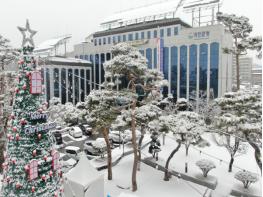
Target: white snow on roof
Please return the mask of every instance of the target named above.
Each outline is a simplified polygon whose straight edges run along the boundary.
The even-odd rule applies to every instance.
[[[182,7],[181,5],[175,14],[175,17],[173,14],[175,11],[177,7],[180,2],[180,0],[174,0],[170,1],[165,1],[144,6],[124,11],[119,13],[113,14],[114,15],[108,17],[101,22],[101,25],[113,23],[125,23],[127,22],[131,24],[136,22],[132,22],[137,19],[137,24],[141,19],[145,19],[146,21],[150,21],[162,19],[167,18],[174,18],[178,17],[185,22],[185,16],[184,18],[185,13],[183,13]]]
[[[48,59],[49,61],[60,62],[76,63],[91,64],[91,62],[87,60],[80,59],[68,57],[64,58],[66,57],[59,57],[55,56],[53,57],[49,57]]]
[[[61,42],[65,40],[66,39],[72,38],[71,37],[70,35],[66,35],[64,36],[60,36],[62,37],[55,38],[48,40],[45,41],[39,45],[33,50],[36,52],[46,50],[52,49],[53,48]]]

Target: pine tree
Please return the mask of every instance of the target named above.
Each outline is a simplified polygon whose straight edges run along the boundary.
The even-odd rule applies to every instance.
[[[59,153],[52,148],[54,140],[49,133],[49,129],[54,128],[56,123],[47,123],[48,114],[45,111],[48,103],[43,103],[42,90],[41,74],[36,68],[36,61],[32,54],[34,47],[32,37],[36,32],[31,30],[27,20],[27,27],[20,30],[23,31],[24,38],[22,47],[21,58],[19,61],[19,69],[18,80],[15,91],[15,97],[12,115],[11,113],[7,135],[6,151],[4,154],[5,161],[2,165],[4,173],[3,174],[3,184],[1,194],[6,197],[28,197],[32,196],[51,197],[57,197],[62,196],[63,190],[61,186],[62,182],[63,181],[59,163]],[[29,31],[31,34],[30,38],[25,38],[25,34],[24,31]]]

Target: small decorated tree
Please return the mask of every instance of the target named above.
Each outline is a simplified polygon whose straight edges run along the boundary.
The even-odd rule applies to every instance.
[[[207,177],[208,174],[210,170],[214,169],[215,167],[216,169],[215,163],[210,160],[204,159],[200,159],[202,160],[197,161],[196,164],[202,171],[203,172],[203,176],[206,177]]]
[[[28,21],[27,22],[26,28],[18,28],[24,35],[21,58],[19,62],[19,69],[18,80],[15,91],[15,98],[12,113],[10,117],[10,126],[7,135],[6,151],[4,155],[5,161],[2,165],[4,171],[3,175],[1,196],[31,197],[35,196],[50,197],[58,197],[63,195],[63,191],[62,184],[63,180],[59,162],[59,154],[53,147],[54,140],[49,133],[50,129],[54,128],[56,124],[47,122],[48,115],[45,110],[46,110],[47,103],[43,103],[42,92],[42,81],[40,73],[36,67],[36,61],[32,53],[34,48],[32,37],[36,32],[30,29]],[[31,33],[31,38],[26,38],[25,32],[27,32]]]
[[[235,178],[243,183],[245,189],[248,189],[251,184],[257,182],[258,180],[258,175],[254,173],[247,171],[240,171],[235,174]]]

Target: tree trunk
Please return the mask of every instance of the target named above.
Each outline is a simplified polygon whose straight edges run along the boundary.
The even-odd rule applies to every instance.
[[[104,128],[103,131],[103,135],[106,143],[107,149],[107,161],[108,169],[107,167],[108,171],[108,180],[112,180],[112,158],[111,151],[111,147],[108,134],[109,134],[109,130],[108,128]]]
[[[239,54],[234,55],[236,56],[236,71],[237,85],[237,90],[240,90],[240,75],[239,60]]]
[[[132,131],[132,141],[134,157],[133,167],[132,174],[132,192],[137,191],[137,183],[136,179],[137,173],[138,155],[137,145],[136,141],[135,124],[135,113],[134,115],[135,111],[136,101],[133,101],[132,108],[132,116],[131,114],[132,119],[131,123],[132,129],[131,127]]]
[[[169,170],[169,164],[175,153],[180,149],[181,145],[181,141],[179,141],[179,143],[176,148],[172,151],[166,162],[165,166],[164,181],[169,181],[169,173],[168,168]]]
[[[259,168],[260,168],[261,173],[262,175],[262,164],[261,155],[261,151],[258,145],[250,140],[248,140],[249,144],[253,147],[255,152],[254,153],[255,159]]]
[[[229,165],[228,172],[232,172],[232,168],[234,161],[234,156],[231,156],[230,162]]]
[[[138,143],[138,165],[137,170],[140,171],[141,156],[141,150],[142,142],[144,138],[145,132],[144,131],[144,127],[141,127],[141,136]]]

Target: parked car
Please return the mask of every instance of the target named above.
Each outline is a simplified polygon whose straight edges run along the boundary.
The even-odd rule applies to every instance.
[[[79,154],[81,151],[79,147],[73,146],[69,146],[65,147],[65,154],[74,159],[78,161],[79,159]]]
[[[56,131],[52,133],[54,135],[56,142],[57,145],[59,145],[63,144],[62,135],[59,131]]]
[[[92,127],[91,127],[87,124],[83,124],[85,125],[79,125],[79,126],[82,131],[84,135],[88,135],[88,136],[92,135]]]
[[[70,135],[75,138],[81,138],[82,136],[82,129],[81,131],[80,127],[72,127],[70,131],[69,132]]]
[[[77,164],[77,161],[69,156],[69,155],[62,153],[60,153],[60,161],[62,165],[62,169],[61,167],[62,172],[66,173],[67,172]]]
[[[124,134],[121,132],[113,130],[113,131],[111,130],[109,134],[109,139],[114,143],[115,143],[119,144],[124,142],[125,143],[128,141],[126,140],[128,139],[124,138]]]

